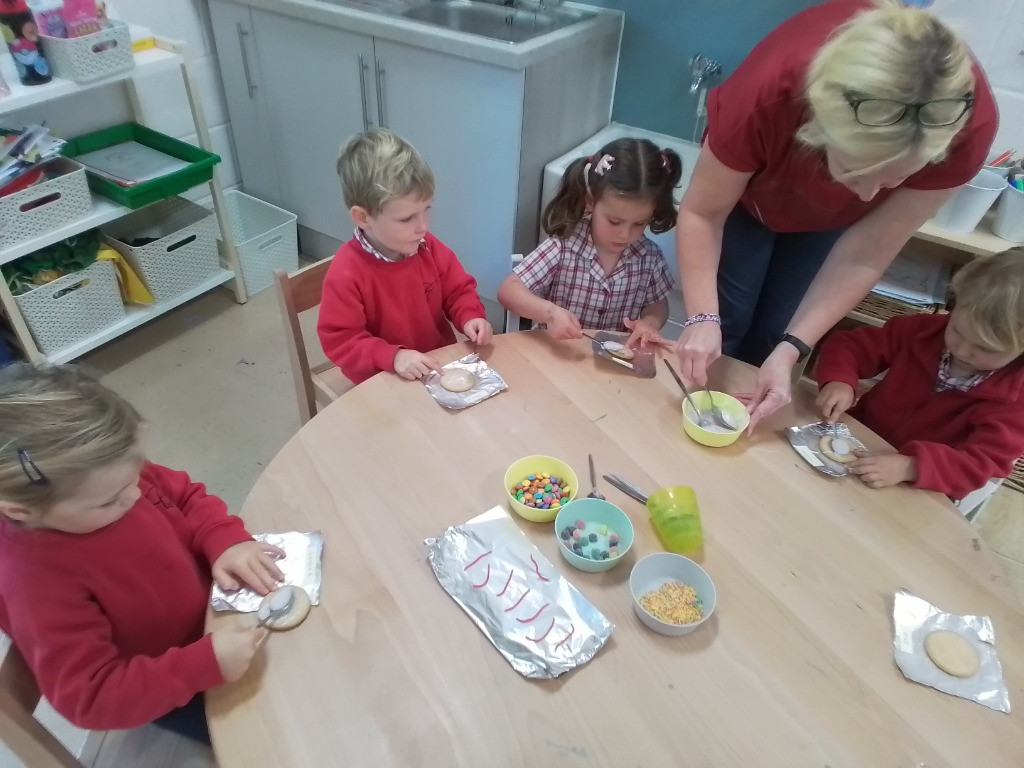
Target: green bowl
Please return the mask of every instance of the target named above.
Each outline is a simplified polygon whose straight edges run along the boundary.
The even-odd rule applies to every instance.
[[[555,518],[555,531],[559,550],[564,559],[579,570],[594,573],[610,570],[622,561],[634,543],[634,530],[630,518],[618,507],[608,501],[586,497],[572,501],[561,508]],[[595,560],[578,555],[565,545],[561,535],[563,529],[575,525],[577,520],[582,520],[588,524],[604,525],[619,535],[619,555],[605,560]]]

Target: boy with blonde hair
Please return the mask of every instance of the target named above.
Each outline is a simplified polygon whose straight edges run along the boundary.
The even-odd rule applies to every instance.
[[[493,333],[476,290],[476,281],[466,273],[453,252],[428,231],[434,188],[433,173],[413,146],[389,131],[378,129],[354,136],[342,149],[337,165],[346,205],[356,226],[354,237],[339,248],[325,278],[317,330],[325,353],[353,383],[359,383],[382,371],[393,371],[406,380],[418,379],[441,366],[429,353],[456,341],[452,323],[477,345],[489,344]]]
[[[834,334],[823,344],[815,375],[821,388],[816,402],[828,422],[836,420],[853,405],[858,381],[886,371],[885,377],[862,397],[849,413],[897,448],[897,453],[862,454],[848,466],[870,487],[881,488],[907,482],[960,499],[992,479],[1008,476],[1024,447],[1024,246],[1016,247],[991,257],[975,259],[956,274],[951,287],[956,302],[951,314],[926,314],[892,318],[882,328],[866,327]]]

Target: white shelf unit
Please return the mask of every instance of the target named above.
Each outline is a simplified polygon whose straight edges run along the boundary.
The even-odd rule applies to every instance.
[[[128,305],[124,319],[66,348],[45,355],[39,350],[5,281],[0,279],[0,305],[26,358],[33,363],[62,363],[74,359],[194,298],[229,282],[239,303],[247,301],[223,194],[215,170],[209,185],[219,232],[222,258],[227,266],[199,285],[173,299],[145,307]],[[3,73],[11,88],[11,95],[0,99],[0,120],[23,109],[46,105],[62,98],[105,87],[120,86],[127,88],[134,120],[141,123],[135,78],[166,70],[178,70],[183,80],[199,145],[204,150],[213,151],[197,85],[184,43],[159,37],[156,47],[135,53],[135,67],[119,74],[83,85],[57,78],[44,85],[22,86],[5,60]],[[40,233],[38,237],[8,248],[0,249],[0,266],[78,233],[117,219],[132,212],[129,208],[92,193],[92,208],[88,216],[58,229]]]

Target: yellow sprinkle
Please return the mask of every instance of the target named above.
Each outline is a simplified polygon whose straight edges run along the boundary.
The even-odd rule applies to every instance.
[[[664,622],[677,625],[691,624],[700,620],[702,616],[702,606],[694,588],[681,582],[668,582],[657,589],[641,596],[639,602],[646,611],[656,618]]]

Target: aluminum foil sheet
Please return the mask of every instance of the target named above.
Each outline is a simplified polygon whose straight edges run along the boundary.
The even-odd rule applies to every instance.
[[[614,627],[581,593],[560,575],[526,537],[503,508],[495,507],[462,525],[450,527],[437,539],[427,539],[428,559],[440,584],[463,609],[516,671],[528,678],[555,678],[590,660],[605,643]]]
[[[432,372],[422,378],[427,390],[440,405],[450,410],[461,410],[477,404],[507,389],[507,384],[499,374],[473,353],[444,366],[440,372]],[[457,368],[465,369],[476,377],[475,385],[465,392],[453,392],[446,389],[441,385],[441,375],[445,371]]]
[[[865,446],[851,433],[847,425],[838,422],[833,424],[818,422],[785,429],[786,436],[794,450],[814,469],[826,475],[834,477],[843,477],[849,475],[850,471],[844,464],[831,460],[820,451],[819,442],[822,436],[843,438],[848,441],[854,450],[866,450]]]
[[[896,663],[906,678],[943,692],[973,701],[998,711],[1010,713],[1009,696],[996,650],[993,627],[989,617],[943,613],[936,607],[902,589],[894,594],[894,654]],[[947,630],[962,636],[973,646],[979,657],[979,668],[976,674],[965,679],[947,674],[934,664],[924,649],[924,638],[934,630]]]
[[[313,605],[318,605],[321,585],[323,538],[321,531],[307,532],[261,533],[253,534],[253,538],[259,542],[280,547],[287,555],[276,563],[285,576],[282,585],[296,585],[308,593]],[[211,607],[216,611],[256,612],[264,596],[247,587],[233,592],[224,591],[214,582],[211,598]]]
[[[629,334],[617,334],[605,331],[597,331],[592,334],[597,341],[591,340],[591,346],[595,356],[608,360],[630,371],[641,378],[655,378],[656,374],[655,365],[654,345],[650,345],[645,349],[634,349],[634,356],[632,360],[625,360],[612,354],[601,342],[612,342],[624,345],[629,337]]]

